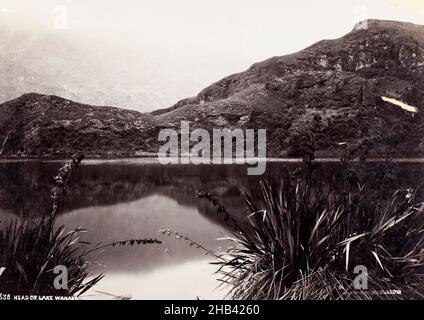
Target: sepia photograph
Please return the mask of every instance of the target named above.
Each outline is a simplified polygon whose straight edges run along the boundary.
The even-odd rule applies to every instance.
[[[424,41],[424,0],[263,0],[0,0],[0,303],[25,301],[94,300],[167,301],[157,311],[167,319],[250,315],[264,320],[266,306],[259,301],[408,300],[424,300]]]

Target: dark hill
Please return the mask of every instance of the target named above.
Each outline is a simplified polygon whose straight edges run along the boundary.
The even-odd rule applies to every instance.
[[[78,151],[85,151],[88,155],[109,156],[135,155],[139,151],[157,152],[158,148],[157,135],[160,128],[171,127],[178,128],[182,120],[191,121],[192,128],[267,128],[268,156],[299,156],[302,150],[298,147],[305,142],[306,137],[313,137],[314,146],[320,156],[337,156],[341,150],[339,144],[344,143],[353,149],[365,146],[374,154],[390,153],[394,156],[422,156],[424,152],[424,133],[422,109],[424,102],[424,27],[402,22],[369,20],[367,29],[356,28],[344,37],[333,40],[323,40],[297,53],[279,57],[274,57],[254,65],[244,72],[229,76],[204,89],[195,97],[183,100],[169,108],[145,114],[113,108],[85,106],[52,96],[27,95],[0,106],[0,136],[7,137],[1,155],[41,155],[60,156]],[[383,96],[398,100],[418,108],[418,112],[414,114],[382,100]]]
[[[68,157],[77,152],[83,152],[88,156],[99,156],[103,157],[124,156],[142,151],[144,147],[149,130],[155,127],[155,121],[152,116],[133,111],[110,107],[98,107],[81,104],[55,96],[49,96],[31,93],[24,95],[19,98],[0,105],[0,137],[4,137],[0,140],[0,154],[4,156],[41,156]]]

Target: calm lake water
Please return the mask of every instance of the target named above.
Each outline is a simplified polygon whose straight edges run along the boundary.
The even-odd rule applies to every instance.
[[[81,240],[89,242],[93,245],[129,239],[148,238],[157,238],[163,241],[163,245],[109,247],[95,254],[91,263],[92,273],[104,273],[105,277],[95,288],[86,294],[86,299],[112,299],[117,296],[139,299],[223,299],[228,288],[216,289],[220,283],[215,272],[216,266],[210,264],[214,259],[184,241],[158,234],[159,229],[174,229],[211,250],[222,252],[228,248],[229,243],[220,239],[231,234],[223,219],[207,201],[196,197],[197,191],[208,191],[221,200],[228,211],[241,218],[247,214],[242,194],[255,188],[259,178],[247,176],[247,167],[243,165],[174,165],[164,166],[156,163],[153,158],[139,160],[85,161],[73,177],[70,191],[66,199],[64,212],[60,216],[57,223],[68,228],[82,227],[89,231],[81,235]],[[38,216],[47,213],[50,205],[49,197],[54,175],[63,163],[34,161],[14,162],[2,161],[0,165],[0,221],[23,215]],[[396,169],[388,177],[388,183],[397,188],[405,188],[417,186],[424,174],[424,165],[418,161],[411,163],[397,163],[392,166]],[[303,164],[293,162],[277,162],[267,164],[267,176],[276,176],[283,165],[293,170]],[[335,161],[320,164],[323,178],[327,179],[339,164]],[[378,164],[372,163],[367,178],[372,180]]]

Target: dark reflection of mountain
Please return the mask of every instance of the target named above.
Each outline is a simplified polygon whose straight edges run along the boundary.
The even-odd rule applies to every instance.
[[[103,163],[93,165],[87,164],[78,169],[72,179],[70,190],[65,200],[65,212],[68,211],[91,206],[107,206],[131,201],[157,194],[168,196],[181,204],[196,207],[204,207],[203,201],[196,198],[196,192],[205,190],[229,200],[241,200],[240,191],[247,185],[246,168],[242,167],[226,166],[165,166],[158,164],[143,165]],[[0,163],[0,208],[17,214],[38,216],[47,213],[50,205],[50,190],[53,185],[53,178],[61,164],[54,162],[17,162],[13,163]]]
[[[227,224],[206,199],[197,199],[196,194],[200,190],[208,191],[219,199],[233,216],[241,218],[247,214],[242,194],[246,192],[251,193],[256,189],[259,177],[247,176],[247,167],[238,165],[206,166],[183,165],[165,166],[158,164],[141,164],[137,161],[121,162],[122,161],[93,163],[87,160],[76,172],[72,179],[69,192],[65,200],[65,209],[58,222],[69,228],[80,226],[90,231],[83,235],[84,240],[94,244],[140,237],[156,237],[158,229],[173,228],[188,235],[213,250],[221,251],[220,244],[214,240],[228,234]],[[5,211],[15,214],[38,216],[48,213],[50,205],[50,190],[53,184],[53,178],[61,164],[60,162],[0,162],[0,212]],[[111,248],[98,257],[107,270],[139,270],[141,263],[143,270],[152,269],[160,265],[171,265],[199,257],[202,253],[188,247],[186,243],[161,237],[165,245],[151,247],[140,250],[136,248]],[[414,164],[393,164],[394,171],[386,177],[388,189],[404,188],[417,186],[421,179],[424,166],[419,163]],[[267,175],[276,178],[283,165],[293,170],[302,165],[298,163],[267,163]],[[338,163],[323,163],[318,166],[318,173],[324,181],[328,181],[339,165]],[[369,170],[362,172],[364,179],[372,182],[377,180],[381,165],[369,164]],[[0,220],[6,220],[10,215],[0,214]],[[422,192],[418,200],[424,200]]]
[[[167,267],[189,261],[207,258],[203,251],[192,246],[186,241],[176,239],[170,236],[159,234],[159,230],[168,228],[179,232],[200,243],[207,248],[216,252],[223,252],[227,247],[227,242],[215,240],[227,236],[229,231],[201,215],[196,208],[185,206],[168,197],[159,195],[153,195],[134,201],[107,206],[89,207],[68,212],[60,216],[57,221],[57,225],[65,225],[68,230],[81,226],[89,232],[80,234],[81,240],[88,242],[93,246],[100,243],[110,243],[118,240],[146,238],[158,238],[164,243],[160,245],[136,246],[121,246],[109,247],[96,253],[92,262],[99,261],[98,269],[107,273],[128,271],[135,272],[152,270],[159,267]]]
[[[141,164],[131,161],[127,163],[117,162],[98,163],[94,164],[87,162],[73,176],[70,190],[65,200],[65,212],[72,210],[93,206],[107,206],[132,201],[154,195],[162,195],[173,199],[182,205],[196,208],[203,214],[217,221],[221,221],[221,217],[217,217],[214,210],[206,200],[196,198],[196,193],[201,190],[209,192],[220,199],[231,213],[240,216],[246,213],[242,193],[254,190],[259,178],[247,175],[247,167],[242,165],[225,165],[211,166],[179,165]],[[30,161],[26,162],[8,162],[0,163],[0,208],[17,214],[38,216],[47,212],[50,205],[50,190],[53,184],[53,178],[61,164],[57,162],[45,162]],[[389,187],[398,188],[414,187],[418,184],[423,172],[423,166],[419,163],[394,164],[396,170],[386,178]],[[301,164],[295,163],[268,163],[266,175],[276,177],[282,166],[287,166],[293,170]],[[329,179],[338,164],[334,163],[324,163],[319,170],[324,180]],[[378,172],[376,164],[369,164],[371,170],[366,173],[367,180],[372,181]]]

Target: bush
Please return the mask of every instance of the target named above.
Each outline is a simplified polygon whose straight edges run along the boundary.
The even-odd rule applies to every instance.
[[[67,164],[60,169],[58,174],[55,178],[56,184],[52,191],[52,205],[51,212],[40,218],[28,218],[14,219],[6,225],[0,229],[0,246],[2,250],[0,254],[0,265],[6,267],[0,282],[0,292],[12,294],[29,295],[52,295],[71,296],[84,293],[101,279],[104,275],[99,275],[90,279],[88,269],[89,251],[84,248],[86,244],[78,240],[79,234],[85,230],[79,229],[65,232],[64,226],[55,227],[56,217],[63,205],[63,198],[68,188],[69,180],[75,168],[80,164],[83,157],[79,157],[70,164]],[[54,268],[59,265],[67,266],[68,272],[68,280],[67,289],[56,290],[53,285],[55,277]]]
[[[12,294],[27,295],[41,295],[70,296],[82,294],[100,280],[104,275],[99,275],[88,280],[90,275],[88,269],[89,253],[78,239],[78,234],[84,230],[77,229],[66,233],[63,226],[54,230],[54,222],[49,218],[41,219],[25,219],[21,221],[15,220],[0,231],[0,246],[2,250],[0,257],[1,265],[6,266],[0,282],[0,292]],[[67,289],[58,290],[53,286],[54,280],[58,275],[53,272],[54,268],[59,265],[66,266],[68,271],[68,280]]]
[[[113,246],[161,244],[157,239],[135,239],[125,240],[89,247],[88,243],[79,241],[79,236],[83,229],[76,229],[66,232],[64,225],[57,227],[55,224],[57,216],[63,211],[63,200],[67,192],[71,176],[84,157],[80,155],[70,163],[64,165],[54,178],[56,183],[51,194],[52,206],[50,212],[40,218],[28,218],[14,219],[2,228],[0,228],[0,266],[6,266],[6,270],[2,274],[0,280],[0,293],[23,295],[75,296],[80,296],[101,280],[103,275],[92,276],[89,271],[91,253]],[[57,290],[54,286],[54,279],[59,275],[54,273],[54,268],[60,265],[66,267],[68,272],[67,288]]]
[[[390,197],[381,193],[384,188],[372,189],[360,183],[358,178],[344,175],[331,186],[323,185],[311,165],[305,170],[293,174],[284,169],[280,179],[262,181],[257,194],[245,196],[250,213],[247,227],[237,227],[231,239],[235,246],[217,260],[223,281],[232,286],[231,295],[237,299],[407,299],[424,298],[423,282],[424,264],[424,232],[423,205],[414,203],[415,195],[411,190],[397,191]],[[358,264],[368,268],[368,290],[355,290],[353,285],[356,274],[352,271]],[[399,296],[386,290],[402,290]]]

